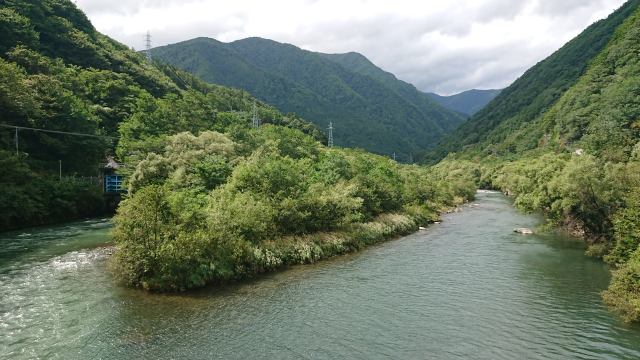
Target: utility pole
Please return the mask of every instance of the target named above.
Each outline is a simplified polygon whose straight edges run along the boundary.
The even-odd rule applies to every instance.
[[[333,126],[331,121],[328,128],[328,147],[333,147],[334,143],[333,132]]]
[[[59,180],[62,181],[62,171],[61,160],[59,160]]]
[[[145,39],[145,51],[148,61],[150,61],[152,60],[151,53],[151,35],[149,31],[147,31]]]
[[[252,125],[255,129],[256,128],[260,127],[261,123],[261,121],[259,117],[258,118],[256,102],[254,99],[252,114]]]
[[[18,127],[16,127],[15,130],[15,140],[16,156],[20,155],[19,154],[19,142],[18,131]]]

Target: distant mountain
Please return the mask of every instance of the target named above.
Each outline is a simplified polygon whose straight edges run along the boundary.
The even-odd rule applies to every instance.
[[[331,120],[335,125],[335,143],[342,146],[359,147],[378,153],[389,155],[395,152],[400,160],[408,159],[412,153],[433,147],[442,137],[452,131],[465,121],[465,116],[446,109],[409,84],[396,79],[393,75],[378,68],[365,57],[355,53],[334,55],[322,54],[303,50],[294,46],[260,38],[250,38],[229,43],[224,43],[208,38],[197,38],[188,41],[152,49],[152,57],[187,71],[209,82],[243,89],[286,112],[294,112],[310,120],[322,128],[326,128]]]
[[[473,89],[461,93],[449,96],[444,96],[433,93],[428,93],[426,94],[441,105],[450,110],[462,113],[470,116],[475,114],[483,108],[502,91],[493,89],[489,90],[483,90]]]

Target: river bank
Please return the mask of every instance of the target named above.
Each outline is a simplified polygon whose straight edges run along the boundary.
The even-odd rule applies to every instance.
[[[392,213],[379,215],[371,221],[363,223],[353,223],[334,231],[318,232],[310,234],[281,236],[255,244],[246,242],[235,248],[241,253],[228,256],[221,262],[211,262],[203,272],[190,275],[195,288],[232,283],[252,277],[256,275],[275,271],[295,265],[310,264],[337,256],[359,251],[374,244],[414,233],[438,221],[441,214],[457,212],[465,200],[457,197],[454,205],[419,213],[410,214]],[[188,290],[180,279],[170,273],[152,281],[141,281],[141,288],[157,292],[183,292]],[[118,255],[126,252],[128,248],[120,247],[110,262],[110,267],[119,283],[128,285],[121,280],[128,277],[130,271],[126,263],[122,263]],[[202,276],[197,280],[193,280],[195,276]],[[200,256],[212,256],[210,254]]]

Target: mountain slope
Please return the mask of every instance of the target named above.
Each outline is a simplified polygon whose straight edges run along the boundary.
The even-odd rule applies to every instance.
[[[483,108],[497,96],[500,94],[501,90],[481,90],[474,89],[450,96],[443,96],[433,93],[427,93],[427,95],[444,107],[450,110],[462,113],[466,115],[472,116]]]
[[[204,130],[225,131],[232,128],[238,133],[249,127],[254,100],[247,92],[204,83],[188,74],[167,66],[150,63],[146,58],[96,31],[85,15],[69,0],[45,0],[36,2],[24,0],[7,0],[0,4],[0,91],[0,204],[0,231],[12,228],[51,223],[87,216],[94,216],[104,211],[102,189],[94,180],[106,156],[114,156],[118,145],[119,162],[133,160],[149,147],[159,146],[158,134],[186,131],[197,133]],[[325,136],[316,127],[294,115],[283,115],[270,106],[258,103],[258,111],[264,122],[298,129],[323,141]],[[82,133],[78,137],[67,133]],[[27,127],[46,131],[32,131]]]
[[[583,75],[591,62],[602,51],[612,38],[617,27],[634,12],[640,1],[633,0],[626,3],[606,19],[596,22],[548,58],[535,65],[509,87],[505,89],[483,109],[449,136],[442,140],[436,149],[425,156],[425,161],[433,162],[443,158],[449,153],[458,151],[468,146],[479,147],[492,154],[504,154],[521,152],[538,147],[539,140],[545,135],[538,129],[531,129],[536,133],[526,133],[525,128],[546,111]],[[518,129],[522,130],[524,136],[516,141],[506,139]]]
[[[416,89],[414,85],[405,82],[396,78],[396,76],[379,68],[363,55],[355,52],[341,54],[327,54],[317,53],[317,54],[350,70],[365,76],[370,77],[378,81],[388,88],[408,101],[415,106],[426,109],[433,108],[436,101],[426,94]],[[449,127],[452,131],[456,127]],[[447,126],[452,124],[443,124]],[[446,106],[439,104],[445,108]]]
[[[464,117],[443,108],[408,84],[399,81],[390,74],[384,79],[374,73],[384,73],[372,64],[368,67],[378,69],[372,73],[357,71],[335,59],[341,56],[320,54],[303,50],[291,45],[258,38],[250,38],[226,44],[212,39],[198,38],[180,43],[152,49],[154,58],[167,62],[189,72],[209,82],[245,89],[261,99],[273,104],[283,111],[298,113],[325,129],[331,120],[336,127],[335,137],[336,143],[343,146],[358,147],[384,154],[398,153],[400,159],[408,159],[410,153],[432,147],[441,137],[455,128],[464,121]],[[354,55],[345,54],[350,60]],[[369,61],[361,55],[355,55],[360,58]]]
[[[595,58],[588,70],[539,121],[539,126],[545,135],[539,143],[541,147],[572,150],[580,149],[605,161],[616,162],[626,162],[632,154],[640,138],[640,11],[637,11],[621,26],[616,31],[611,42],[605,50]]]

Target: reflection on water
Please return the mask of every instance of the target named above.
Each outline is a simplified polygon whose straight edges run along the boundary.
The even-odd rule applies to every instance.
[[[332,359],[336,358],[537,359],[640,359],[640,329],[623,325],[600,303],[599,293],[606,287],[610,275],[603,264],[583,256],[584,247],[579,241],[553,236],[524,236],[511,233],[514,227],[535,227],[540,219],[515,213],[502,195],[482,192],[476,202],[467,206],[463,212],[446,216],[443,223],[417,234],[367,249],[358,254],[341,257],[310,266],[301,266],[220,289],[205,289],[191,294],[157,295],[116,287],[104,267],[112,248],[100,246],[108,242],[108,221],[96,221],[40,230],[26,235],[15,233],[0,238],[4,247],[0,252],[0,358],[120,359],[125,358],[197,358]]]

